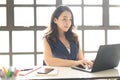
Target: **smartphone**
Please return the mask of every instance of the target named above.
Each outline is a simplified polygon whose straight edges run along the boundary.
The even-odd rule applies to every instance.
[[[51,68],[42,68],[36,73],[39,74],[47,74],[55,69]]]

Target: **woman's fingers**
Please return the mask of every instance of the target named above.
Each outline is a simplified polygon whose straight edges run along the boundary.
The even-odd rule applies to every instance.
[[[79,65],[83,66],[85,68],[92,68],[93,66],[93,61],[89,60],[91,61],[85,60],[79,60]]]

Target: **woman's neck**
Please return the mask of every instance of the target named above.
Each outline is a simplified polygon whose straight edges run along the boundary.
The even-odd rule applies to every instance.
[[[59,38],[65,38],[65,35],[63,31],[59,31]]]
[[[60,38],[65,39],[66,38],[64,33],[59,33],[59,38],[62,39]]]

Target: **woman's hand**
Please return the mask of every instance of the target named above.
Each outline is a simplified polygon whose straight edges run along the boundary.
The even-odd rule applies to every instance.
[[[93,63],[95,63],[91,60],[78,60],[77,62],[77,66],[80,65],[81,65],[85,68],[92,68],[93,67]]]
[[[88,68],[92,68],[94,63],[94,61],[92,60],[88,60],[87,63]]]

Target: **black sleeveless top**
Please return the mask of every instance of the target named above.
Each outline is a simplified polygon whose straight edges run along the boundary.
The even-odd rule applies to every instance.
[[[57,40],[54,44],[49,42],[48,42],[50,46],[52,51],[53,57],[65,59],[72,60],[77,60],[78,50],[79,49],[78,46],[75,41],[71,41],[70,44],[70,52],[69,52],[62,42],[59,40]]]

